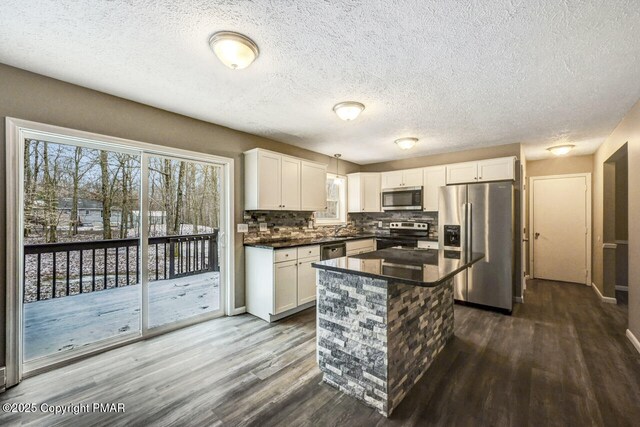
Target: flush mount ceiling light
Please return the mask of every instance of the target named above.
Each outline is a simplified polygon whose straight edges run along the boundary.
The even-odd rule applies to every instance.
[[[575,145],[569,144],[563,144],[565,145],[560,145],[548,148],[546,149],[555,155],[558,156],[566,155],[568,153],[575,147]]]
[[[210,47],[223,64],[232,69],[243,69],[249,66],[259,55],[259,50],[257,45],[249,38],[239,33],[227,31],[221,31],[213,34],[209,41]]]
[[[401,138],[396,140],[395,139],[395,144],[397,144],[401,149],[406,150],[413,148],[418,141],[418,138]]]
[[[365,106],[361,103],[353,101],[347,101],[336,104],[333,108],[333,111],[337,114],[339,118],[345,121],[351,121],[356,119],[365,108]]]

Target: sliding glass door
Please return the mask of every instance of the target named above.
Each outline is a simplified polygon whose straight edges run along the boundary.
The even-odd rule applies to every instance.
[[[24,269],[23,296],[24,346],[23,357],[25,362],[69,351],[116,337],[140,334],[141,317],[141,294],[139,261],[141,250],[138,218],[134,215],[140,207],[140,154],[57,138],[55,142],[45,139],[25,139],[24,144],[24,173],[23,208],[24,226],[23,249]]]
[[[149,278],[149,329],[220,311],[221,305],[219,247],[221,197],[223,176],[222,166],[167,157],[149,156],[148,201],[147,205],[149,246],[148,264]]]
[[[20,358],[24,372],[34,371],[80,355],[105,349],[121,343],[223,314],[224,246],[221,239],[227,219],[225,178],[228,173],[223,164],[198,160],[188,156],[158,154],[155,150],[70,136],[29,131],[23,133],[20,164],[23,180],[15,185],[21,194],[19,250],[21,277],[17,280],[21,314]]]

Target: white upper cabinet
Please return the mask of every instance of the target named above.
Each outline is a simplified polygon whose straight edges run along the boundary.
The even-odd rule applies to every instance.
[[[446,183],[450,184],[469,183],[477,181],[477,162],[468,162],[464,163],[452,164],[446,166]]]
[[[245,193],[245,210],[283,210],[296,211],[305,210],[310,211],[324,209],[326,197],[326,165],[311,162],[269,151],[260,149],[255,149],[244,153]]]
[[[439,188],[446,185],[446,166],[436,166],[434,167],[428,167],[423,169],[423,210],[428,212],[437,211],[439,210]]]
[[[471,162],[454,164],[446,166],[447,174],[447,184],[469,183],[506,180],[513,180],[515,177],[515,165],[516,157],[505,157]]]
[[[503,158],[500,158],[478,161],[478,181],[488,181],[511,180],[515,179],[515,157],[507,157]]]
[[[403,186],[414,187],[423,186],[423,171],[422,167],[417,169],[413,169],[403,170]]]
[[[380,202],[381,194],[381,173],[355,173],[348,175],[348,212],[352,213],[363,212],[381,212]]]
[[[282,178],[281,174],[282,164],[282,156],[268,152],[259,152],[254,156],[255,160],[252,162],[255,166],[252,171],[256,181],[251,191],[245,191],[245,197],[249,195],[252,199],[249,205],[253,205],[253,209],[277,210],[281,209],[281,186]],[[247,205],[247,200],[244,204]]]
[[[389,172],[385,172],[381,173],[381,188],[384,189],[401,187],[403,182],[403,171],[393,171]]]
[[[301,161],[298,159],[282,155],[281,191],[281,210],[301,210]]]
[[[326,195],[327,169],[326,165],[305,161],[301,161],[301,205],[300,209],[304,211],[319,211],[327,208],[326,203],[327,199]]]
[[[396,188],[406,186],[408,187],[423,186],[423,172],[421,168],[416,169],[412,169],[396,171],[386,172],[381,173],[381,188],[383,189]]]

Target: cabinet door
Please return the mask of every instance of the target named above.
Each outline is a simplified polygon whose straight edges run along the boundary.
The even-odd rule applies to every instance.
[[[452,164],[446,166],[446,184],[472,183],[477,181],[477,162],[468,162],[464,163]]]
[[[297,305],[297,260],[274,264],[275,273],[274,290],[274,306],[273,315],[278,314],[296,307]]]
[[[362,212],[380,212],[381,208],[380,174],[364,174],[361,176],[362,188],[362,195],[361,204]]]
[[[301,161],[297,159],[285,156],[282,157],[281,190],[281,204],[283,210],[289,210],[293,211],[300,210],[301,206],[301,188],[300,184],[301,178]]]
[[[478,161],[478,181],[487,181],[510,180],[514,180],[515,158],[513,157],[507,157],[505,158],[501,158]]]
[[[258,180],[258,208],[266,210],[281,210],[281,174],[282,156],[266,152],[260,152],[258,155],[258,167],[259,171]]]
[[[395,188],[403,186],[403,171],[393,171],[391,172],[385,172],[381,173],[381,188],[384,189]]]
[[[430,212],[439,210],[439,188],[446,185],[446,172],[444,166],[434,167],[424,168],[424,178],[423,201],[423,210]]]
[[[316,269],[311,266],[312,263],[319,261],[319,258],[306,258],[298,262],[297,279],[297,304],[300,305],[316,300]]]
[[[410,169],[403,171],[403,186],[412,187],[423,186],[423,169]]]
[[[362,193],[362,189],[361,185],[362,183],[361,176],[359,173],[347,175],[347,201],[348,213],[356,213],[362,211],[361,205]]]
[[[326,166],[308,162],[302,161],[302,175],[301,210],[306,211],[317,211],[326,209],[326,185],[327,180],[326,171]]]

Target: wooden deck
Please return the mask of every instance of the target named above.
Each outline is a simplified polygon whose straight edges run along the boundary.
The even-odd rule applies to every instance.
[[[512,316],[455,305],[455,337],[388,420],[362,403],[323,383],[315,358],[315,311],[310,309],[271,325],[250,315],[220,318],[120,348],[31,378],[0,395],[0,404],[17,402],[56,405],[88,403],[125,403],[125,412],[115,413],[100,412],[53,414],[38,410],[34,413],[0,413],[0,425],[187,426],[473,426],[636,426],[640,417],[640,356],[626,337],[626,307],[602,303],[588,286],[534,281],[528,284],[525,305],[518,304]]]
[[[32,360],[39,357],[71,349],[118,335],[138,331],[140,323],[141,285],[132,285],[124,287],[66,297],[28,303],[24,305],[24,321],[25,329],[24,350],[25,360]],[[151,282],[149,286],[150,309],[149,316],[150,327],[163,325],[204,313],[219,310],[219,272],[209,272],[198,275]]]

